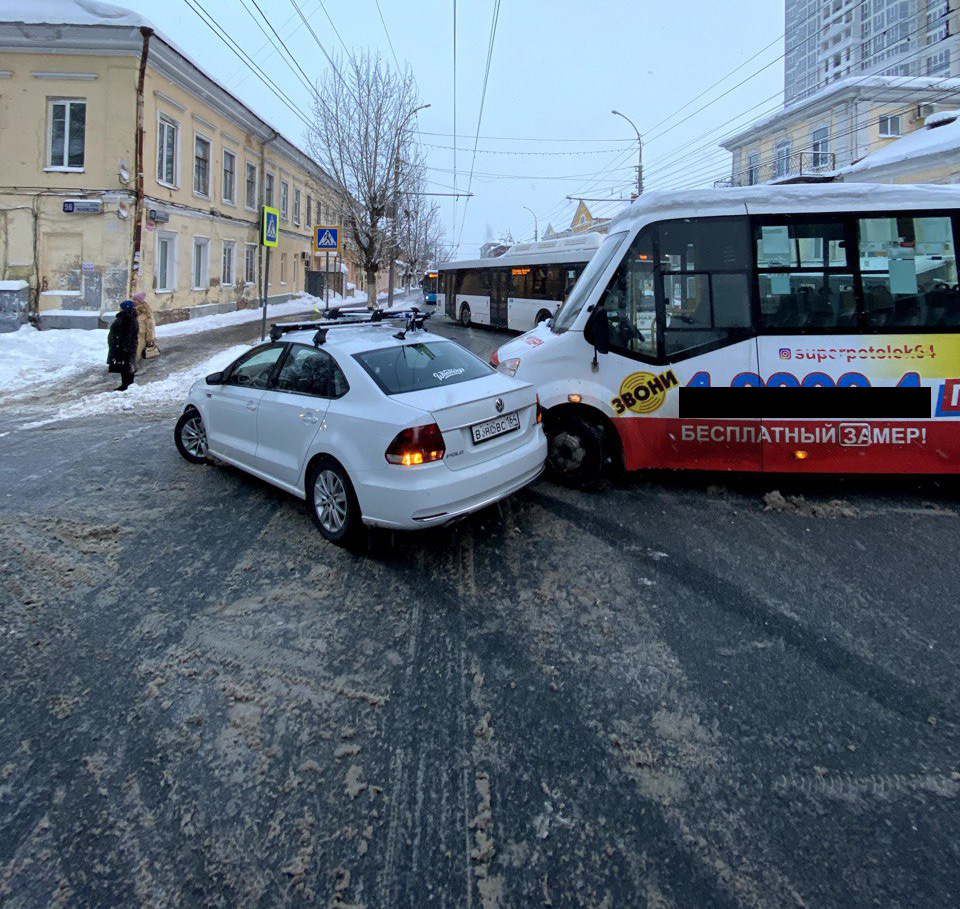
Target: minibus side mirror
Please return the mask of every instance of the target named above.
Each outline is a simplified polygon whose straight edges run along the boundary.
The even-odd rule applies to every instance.
[[[206,376],[205,379],[206,384],[211,385],[218,385],[223,384],[224,373],[221,371],[219,372],[215,372]]]
[[[610,350],[609,325],[605,308],[601,306],[596,306],[590,316],[584,330],[584,337],[594,348],[597,353],[608,354]]]

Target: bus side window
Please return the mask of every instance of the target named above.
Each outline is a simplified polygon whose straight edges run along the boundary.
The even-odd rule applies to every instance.
[[[657,356],[656,310],[651,232],[649,228],[639,234],[614,275],[601,301],[607,314],[611,349],[653,358]]]

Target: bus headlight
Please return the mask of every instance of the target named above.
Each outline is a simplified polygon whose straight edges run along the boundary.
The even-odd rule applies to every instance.
[[[509,376],[513,377],[519,368],[520,362],[520,358],[510,358],[505,360],[500,361],[497,367],[497,370]]]

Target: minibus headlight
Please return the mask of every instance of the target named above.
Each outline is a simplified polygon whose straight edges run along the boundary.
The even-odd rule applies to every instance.
[[[499,362],[497,368],[500,372],[512,377],[516,374],[520,364],[520,358],[510,358]]]

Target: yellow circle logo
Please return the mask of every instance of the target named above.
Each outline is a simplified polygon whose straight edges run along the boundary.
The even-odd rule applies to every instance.
[[[639,414],[648,414],[656,411],[662,406],[666,398],[666,392],[673,385],[677,384],[676,376],[670,371],[659,375],[647,372],[636,372],[629,375],[622,381],[619,391],[619,396],[612,402],[616,411],[621,414],[626,410]]]

